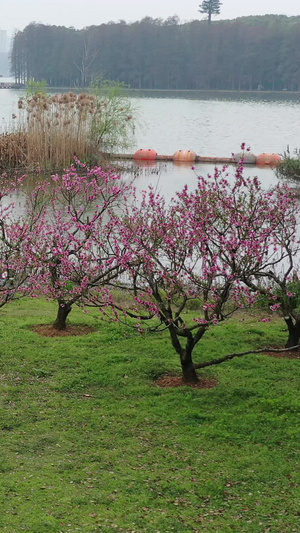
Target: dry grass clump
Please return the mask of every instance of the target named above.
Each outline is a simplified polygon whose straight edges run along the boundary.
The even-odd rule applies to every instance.
[[[13,132],[0,135],[0,167],[5,168],[25,167],[29,169],[39,167],[43,169],[59,169],[67,167],[73,160],[75,156],[84,161],[96,161],[100,151],[109,151],[113,142],[111,130],[118,131],[123,135],[124,126],[131,117],[127,117],[125,108],[117,108],[118,116],[108,99],[98,97],[92,94],[84,93],[77,94],[70,92],[61,94],[50,95],[45,93],[38,93],[19,99],[18,104],[19,116],[15,117]],[[113,110],[115,116],[109,116]]]

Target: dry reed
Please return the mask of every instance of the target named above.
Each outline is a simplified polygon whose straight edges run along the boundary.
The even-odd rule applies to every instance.
[[[34,169],[38,166],[42,169],[57,169],[66,168],[73,160],[75,156],[82,160],[87,161],[97,158],[97,155],[103,147],[99,146],[99,139],[95,133],[95,126],[101,124],[103,114],[105,118],[105,102],[98,100],[96,96],[86,93],[75,94],[69,91],[69,93],[50,95],[43,93],[34,94],[30,97],[19,98],[18,107],[18,114],[11,132],[0,135],[0,168],[13,168],[20,167],[28,169]]]

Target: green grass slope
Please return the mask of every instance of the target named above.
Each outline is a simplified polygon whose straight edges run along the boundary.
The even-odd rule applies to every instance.
[[[300,531],[299,447],[300,377],[300,360],[250,355],[206,370],[204,376],[218,378],[219,385],[213,389],[161,388],[154,385],[154,378],[168,372],[180,373],[179,362],[170,345],[167,334],[144,337],[117,324],[107,324],[75,309],[70,316],[71,323],[94,325],[97,331],[86,336],[44,338],[32,331],[32,325],[54,321],[55,306],[40,299],[12,303],[0,311],[0,347],[0,530],[6,533],[86,532],[185,533],[210,532],[287,533]],[[239,316],[227,323],[214,328],[196,350],[195,361],[230,352],[284,343],[283,322],[262,323],[259,317],[250,314]]]

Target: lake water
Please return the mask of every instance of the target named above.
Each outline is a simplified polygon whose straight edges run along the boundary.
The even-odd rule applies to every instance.
[[[209,93],[193,91],[146,91],[142,92],[131,92],[130,96],[136,117],[136,127],[132,152],[140,148],[153,148],[160,154],[172,155],[176,151],[180,149],[194,150],[198,155],[230,157],[232,153],[240,151],[240,143],[245,142],[256,155],[263,152],[273,152],[282,154],[289,145],[291,150],[300,147],[300,94],[282,93]],[[172,162],[151,167],[139,167],[139,183],[142,188],[150,183],[157,185],[163,192],[169,195],[187,182],[194,186],[195,174],[191,169],[191,165],[175,166]],[[16,90],[0,89],[0,111],[1,131],[5,131],[13,121],[12,114],[17,112],[17,100],[24,92]],[[247,175],[258,175],[267,187],[277,181],[273,170],[248,167],[246,171]],[[212,165],[195,164],[196,173],[206,174],[212,170]]]
[[[153,148],[160,154],[171,155],[179,149],[190,149],[203,156],[218,156],[230,157],[233,152],[239,152],[241,143],[245,142],[256,155],[265,152],[283,153],[289,145],[291,152],[300,145],[300,94],[242,93],[209,93],[193,91],[151,91],[142,93],[137,97],[132,95],[132,102],[137,114],[136,141],[136,148]],[[191,165],[179,166],[169,163],[163,165],[159,173],[156,168],[141,171],[139,185],[144,188],[150,182],[154,184],[167,196],[171,195],[186,183],[195,186],[195,174],[205,175],[213,170],[213,165],[195,164],[195,173],[190,169]],[[245,169],[245,175],[258,175],[266,188],[277,182],[274,171],[268,168],[264,169],[250,166]],[[234,173],[234,168],[229,168],[230,173]]]
[[[181,91],[175,92],[157,91],[149,93],[142,93],[140,98],[132,97],[133,106],[137,109],[138,122],[136,133],[136,139],[139,148],[153,148],[159,153],[173,154],[176,150],[183,149],[193,150],[199,155],[229,157],[232,152],[239,151],[239,147],[242,142],[246,142],[254,153],[271,152],[282,153],[289,144],[293,149],[300,145],[300,94],[294,95],[263,93],[209,93],[194,91]]]

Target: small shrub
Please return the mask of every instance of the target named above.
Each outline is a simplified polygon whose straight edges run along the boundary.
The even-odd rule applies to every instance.
[[[288,149],[284,152],[282,161],[276,169],[276,173],[278,177],[283,178],[291,179],[296,181],[300,181],[300,149],[294,149],[294,157],[292,157],[289,147],[286,148]]]
[[[198,299],[200,298],[194,298],[196,299],[189,300],[186,305],[186,309],[190,311],[195,311],[201,309],[204,303],[203,300]]]

